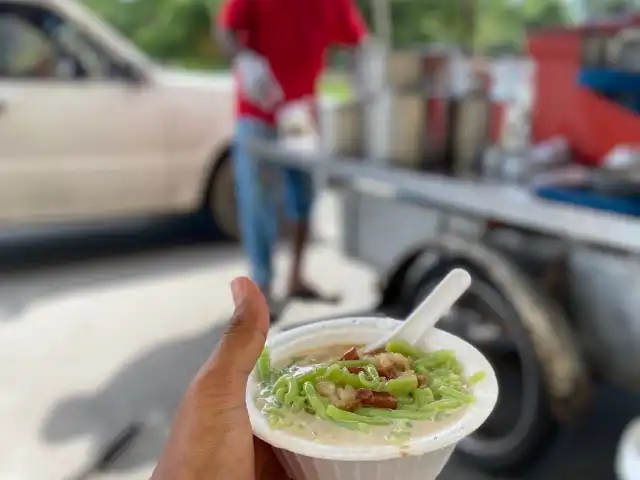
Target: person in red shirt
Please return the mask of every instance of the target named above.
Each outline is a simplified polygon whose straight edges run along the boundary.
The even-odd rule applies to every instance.
[[[363,20],[352,0],[226,0],[218,16],[217,37],[221,46],[233,61],[237,90],[237,120],[233,153],[235,165],[237,205],[243,245],[251,263],[251,277],[269,299],[271,294],[272,272],[271,253],[277,237],[277,211],[279,180],[284,182],[284,200],[287,219],[292,222],[294,255],[288,285],[288,297],[310,300],[326,300],[302,278],[302,261],[309,234],[309,219],[313,198],[313,182],[310,174],[294,169],[269,166],[257,161],[246,146],[253,139],[276,139],[275,118],[279,107],[291,101],[315,97],[318,82],[324,66],[326,53],[329,47],[340,46],[352,49],[354,55],[367,39],[367,30]]]

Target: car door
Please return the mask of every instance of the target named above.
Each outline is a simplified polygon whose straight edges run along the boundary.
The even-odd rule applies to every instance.
[[[165,190],[163,140],[164,118],[162,100],[157,98],[152,84],[130,66],[112,58],[75,25],[43,3],[21,3],[10,0],[0,0],[0,35],[4,37],[0,49],[0,219],[45,220],[87,218],[152,212],[162,206]]]

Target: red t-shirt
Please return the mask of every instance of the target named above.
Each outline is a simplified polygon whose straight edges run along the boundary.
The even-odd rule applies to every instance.
[[[226,0],[218,17],[218,26],[235,31],[240,39],[247,48],[260,54],[268,60],[275,76],[283,90],[286,102],[315,94],[316,84],[323,69],[326,51],[331,46],[357,46],[367,33],[365,24],[352,0]],[[274,124],[274,113],[263,111],[243,97],[242,92],[238,91],[238,114],[256,117]]]

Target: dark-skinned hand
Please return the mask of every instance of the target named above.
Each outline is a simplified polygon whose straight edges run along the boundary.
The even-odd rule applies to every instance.
[[[165,447],[151,480],[281,480],[289,478],[276,458],[270,446],[253,436],[252,430],[245,403],[245,393],[248,377],[264,347],[269,326],[269,311],[265,299],[257,286],[247,278],[241,277],[232,281],[231,288],[235,309],[231,323],[211,357],[206,361],[188,387],[175,416]]]

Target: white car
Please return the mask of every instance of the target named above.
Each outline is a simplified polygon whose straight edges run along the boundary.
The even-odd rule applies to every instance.
[[[233,127],[234,101],[232,80],[229,75],[197,73],[166,68],[155,63],[79,3],[72,0],[0,0],[0,225],[10,223],[58,222],[155,214],[174,214],[207,209],[213,221],[229,236],[237,236],[232,171],[228,156]]]

